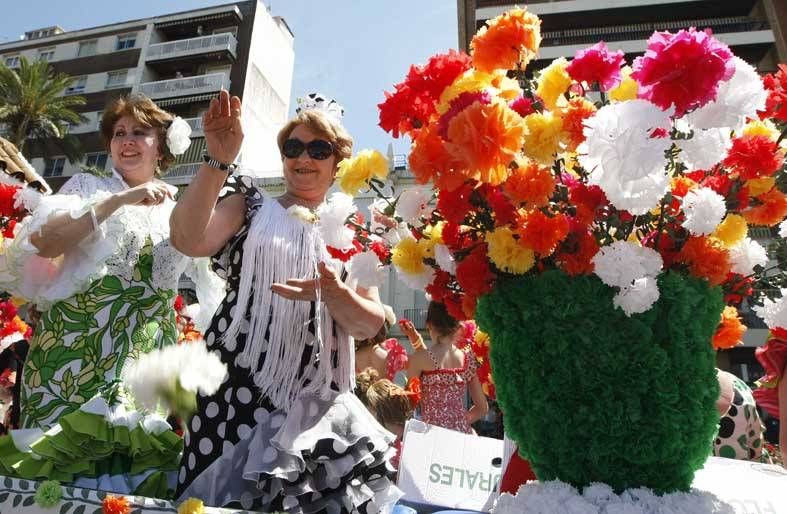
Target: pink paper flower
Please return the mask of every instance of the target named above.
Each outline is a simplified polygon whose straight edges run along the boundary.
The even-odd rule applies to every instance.
[[[665,110],[674,105],[676,118],[688,111],[702,106],[716,99],[719,83],[731,78],[735,70],[733,55],[727,46],[712,37],[710,31],[698,31],[693,27],[688,30],[681,30],[675,34],[667,32],[655,32],[648,41],[648,47],[644,55],[634,60],[632,77],[640,84],[638,97],[646,99]]]
[[[602,91],[606,92],[618,85],[621,80],[621,66],[624,61],[624,54],[621,50],[611,53],[603,41],[588,48],[577,51],[575,57],[569,64],[566,69],[572,79],[578,82],[584,82],[588,84],[599,83]]]

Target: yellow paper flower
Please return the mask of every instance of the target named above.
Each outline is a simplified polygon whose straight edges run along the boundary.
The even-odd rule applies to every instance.
[[[493,85],[493,81],[499,81],[500,73],[485,73],[471,68],[456,78],[451,85],[444,89],[441,95],[436,109],[439,114],[443,114],[448,111],[451,102],[460,95],[467,92],[480,92],[485,90],[489,91],[491,96],[495,96],[498,91]]]
[[[434,245],[443,243],[442,232],[445,226],[445,221],[440,221],[433,225],[428,225],[423,229],[423,233],[425,237],[430,239]]]
[[[742,135],[751,137],[758,136],[765,136],[774,141],[778,139],[780,133],[779,131],[770,120],[753,120],[747,123],[742,132]]]
[[[403,239],[393,247],[391,253],[392,263],[401,271],[415,275],[422,273],[425,269],[425,265],[423,261],[425,257],[425,246],[420,244],[413,238],[408,237]]]
[[[343,192],[354,197],[361,188],[368,187],[372,177],[384,181],[387,177],[389,166],[387,160],[381,153],[375,150],[362,150],[354,157],[342,160],[339,164],[336,177]]]
[[[525,117],[525,123],[527,130],[524,143],[524,153],[532,159],[546,165],[551,165],[554,160],[554,155],[562,150],[560,146],[562,135],[562,119],[550,112],[543,113],[534,113]]]
[[[620,84],[609,91],[608,96],[611,101],[621,102],[638,98],[637,97],[638,91],[638,85],[636,81],[630,77],[632,70],[629,66],[625,66],[621,70],[622,80]]]
[[[712,233],[712,237],[719,239],[726,248],[730,248],[738,244],[747,236],[748,230],[748,224],[742,216],[735,214],[728,214],[722,222],[717,226],[716,230]]]
[[[555,108],[559,98],[567,91],[572,81],[566,69],[568,61],[562,57],[555,60],[548,66],[542,70],[538,78],[536,94],[543,102],[545,107],[550,110]]]
[[[754,197],[756,197],[771,190],[776,182],[776,177],[763,177],[761,178],[748,180],[746,184],[749,190],[749,194]]]
[[[204,514],[204,504],[202,500],[195,498],[189,498],[179,505],[177,511],[178,514]]]
[[[486,232],[485,239],[488,245],[488,255],[491,261],[501,270],[516,274],[523,274],[532,268],[535,262],[535,255],[533,250],[524,247],[513,237],[514,233],[507,227],[498,227],[492,232]]]

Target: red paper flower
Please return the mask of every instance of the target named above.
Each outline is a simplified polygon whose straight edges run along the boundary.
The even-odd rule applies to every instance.
[[[770,176],[777,172],[782,167],[784,160],[784,153],[780,151],[775,141],[765,136],[745,136],[733,139],[732,146],[723,164],[739,174],[743,180],[747,180]]]
[[[523,118],[528,115],[534,113],[533,102],[532,100],[523,96],[519,96],[519,97],[509,103],[509,107],[516,112]]]
[[[783,64],[778,64],[779,70],[776,74],[769,74],[763,77],[763,83],[768,93],[765,110],[760,112],[761,119],[774,118],[787,123],[787,65]]]
[[[663,109],[675,106],[675,118],[679,117],[689,110],[700,107],[716,99],[719,83],[731,78],[735,70],[732,52],[728,47],[711,36],[710,31],[699,31],[692,27],[688,30],[681,30],[675,34],[667,32],[656,32],[650,37],[645,55],[634,60],[632,76],[639,84],[638,96],[650,101]]]
[[[103,514],[128,514],[131,509],[128,500],[123,496],[106,495],[102,503],[102,508]]]
[[[350,248],[340,250],[336,248],[329,245],[325,245],[330,256],[343,262],[347,262],[356,254],[364,250],[363,245],[357,240],[353,240],[353,246]]]
[[[588,48],[577,51],[575,57],[568,65],[566,70],[573,80],[590,84],[599,83],[602,91],[608,91],[618,85],[621,80],[621,66],[624,61],[624,54],[622,50],[611,53],[603,41]]]
[[[441,190],[438,194],[437,209],[446,221],[457,224],[461,224],[470,212],[474,209],[471,203],[471,199],[474,189],[472,183],[464,183],[462,186],[452,191]]]
[[[457,264],[456,275],[458,282],[467,295],[480,296],[487,293],[491,290],[493,280],[496,278],[490,267],[487,252],[486,244],[479,244],[463,259]]]

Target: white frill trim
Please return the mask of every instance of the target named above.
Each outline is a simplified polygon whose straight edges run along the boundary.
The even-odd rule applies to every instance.
[[[96,396],[80,406],[80,410],[87,413],[104,417],[112,426],[125,426],[131,431],[138,426],[142,428],[144,432],[155,435],[158,435],[172,429],[165,418],[155,413],[148,413],[144,415],[125,402],[121,402],[110,407],[106,399],[101,396]]]
[[[199,309],[193,320],[197,329],[204,334],[211,322],[213,316],[217,310],[226,293],[226,282],[222,279],[212,270],[211,265],[210,258],[205,257],[191,259],[184,272],[195,284],[196,292],[199,303]]]
[[[98,191],[87,199],[74,194],[43,196],[36,210],[21,222],[15,238],[5,249],[8,271],[16,277],[14,293],[36,304],[40,310],[45,310],[55,302],[72,296],[84,290],[95,280],[106,275],[106,261],[115,253],[124,230],[122,225],[116,217],[111,217],[100,226],[101,230],[90,235],[73,249],[61,257],[50,259],[38,256],[38,250],[29,239],[55,216],[67,212],[74,220],[87,213],[92,205],[110,195],[108,191]]]
[[[608,485],[596,483],[585,488],[581,495],[574,487],[560,481],[539,482],[533,481],[521,486],[515,496],[506,493],[499,497],[492,514],[682,514],[735,514],[733,507],[709,492],[696,490],[657,495],[647,488],[628,489],[618,496]]]

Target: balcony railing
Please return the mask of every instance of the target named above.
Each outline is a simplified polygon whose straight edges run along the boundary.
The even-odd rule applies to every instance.
[[[228,51],[234,59],[236,55],[237,39],[230,33],[223,33],[155,44],[149,46],[146,58],[149,61],[182,57],[220,51]]]
[[[177,166],[167,171],[163,178],[165,181],[175,185],[182,184],[187,184],[196,174],[202,163],[191,163]]]
[[[187,118],[183,119],[188,123],[192,130],[191,136],[193,137],[202,135],[203,133],[202,117],[197,117],[193,118]]]
[[[543,34],[542,47],[578,45],[597,42],[601,40],[608,42],[638,40],[648,39],[654,31],[675,31],[693,26],[699,29],[710,28],[715,33],[749,32],[770,29],[768,21],[756,20],[746,17],[731,17],[727,18],[718,18],[647,23],[553,31],[548,31]]]
[[[229,90],[230,84],[230,80],[226,73],[216,73],[203,75],[150,82],[141,84],[139,91],[144,94],[153,99],[157,99],[199,94],[217,92],[222,88]]]
[[[422,330],[426,328],[426,323],[427,309],[405,309],[403,314],[405,319],[409,319],[417,330]]]

